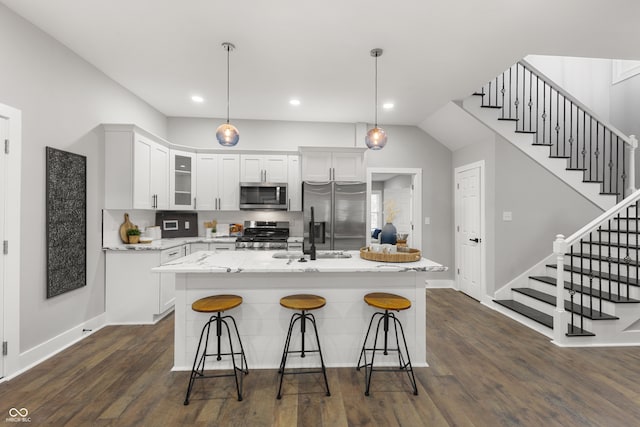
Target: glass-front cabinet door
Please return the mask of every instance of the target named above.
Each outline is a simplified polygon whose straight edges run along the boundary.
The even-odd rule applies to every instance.
[[[195,188],[195,164],[195,153],[183,152],[171,149],[171,209],[196,209]]]

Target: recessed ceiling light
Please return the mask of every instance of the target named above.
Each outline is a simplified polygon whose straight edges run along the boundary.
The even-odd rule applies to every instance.
[[[394,103],[388,102],[389,103],[384,103],[383,105],[383,109],[388,110],[393,109],[394,107]]]
[[[195,95],[191,97],[192,101],[196,103],[202,103],[204,102],[204,98],[203,97],[198,95]]]
[[[302,102],[298,99],[292,99],[288,102],[292,105],[295,106],[299,106],[301,103]]]

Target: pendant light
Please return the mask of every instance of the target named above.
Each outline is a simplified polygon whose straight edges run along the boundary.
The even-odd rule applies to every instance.
[[[229,42],[223,42],[222,47],[227,51],[227,118],[226,122],[218,127],[216,133],[216,137],[220,145],[228,147],[235,146],[239,140],[239,133],[236,127],[229,123],[229,107],[230,103],[229,90],[229,54],[231,50],[235,49],[235,46]]]
[[[371,56],[375,57],[375,123],[373,128],[368,131],[365,138],[365,142],[368,148],[374,150],[380,150],[387,144],[387,135],[383,128],[378,127],[377,117],[378,109],[378,76],[377,69],[378,57],[382,56],[383,50],[380,48],[375,48],[370,51]]]

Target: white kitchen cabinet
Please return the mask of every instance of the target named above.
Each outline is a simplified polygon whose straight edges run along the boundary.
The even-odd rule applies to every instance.
[[[301,169],[302,181],[308,181],[325,182],[329,181],[360,182],[365,181],[365,169],[364,153],[367,149],[359,148],[326,148],[304,147],[300,149],[301,153]]]
[[[196,154],[192,152],[174,150],[170,150],[170,162],[171,166],[170,173],[170,208],[176,210],[188,210],[195,209],[196,187]]]
[[[302,211],[302,186],[300,176],[300,163],[298,155],[288,155],[288,183],[287,188],[289,201],[288,206],[288,211]]]
[[[240,159],[238,154],[214,154],[198,153],[196,157],[196,209],[201,210],[239,210],[239,205]]]
[[[255,183],[259,182],[286,183],[288,180],[288,160],[287,155],[267,155],[243,154],[240,156],[241,166],[241,182],[250,182]]]
[[[235,242],[213,242],[209,243],[205,242],[199,242],[195,243],[191,243],[191,254],[198,251],[229,250],[235,250]]]
[[[169,205],[169,150],[167,142],[132,125],[104,125],[105,135],[105,209],[168,209]]]
[[[175,275],[164,273],[152,273],[151,269],[165,263],[186,255],[188,251],[188,245],[182,245],[177,247],[161,251],[142,250],[138,251],[106,251],[106,311],[107,323],[114,324],[153,324],[170,312],[175,302]]]

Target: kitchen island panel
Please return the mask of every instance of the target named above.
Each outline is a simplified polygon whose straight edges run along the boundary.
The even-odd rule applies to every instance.
[[[297,293],[311,293],[323,296],[327,301],[326,307],[312,311],[316,318],[326,365],[332,367],[356,365],[368,323],[375,310],[363,301],[364,294],[371,292],[391,292],[399,294],[412,301],[412,308],[396,314],[403,324],[414,366],[426,366],[425,318],[424,313],[425,306],[424,271],[408,271],[394,274],[382,274],[378,272],[324,273],[316,272],[217,274],[187,273],[176,275],[176,317],[174,370],[190,370],[201,330],[210,315],[194,312],[190,305],[197,299],[216,294],[232,293],[243,297],[243,304],[227,313],[236,319],[242,339],[250,369],[277,368],[281,354],[292,311],[279,306],[280,297]],[[317,362],[317,355],[303,359],[296,357],[291,358],[291,366],[314,366]],[[300,336],[299,332],[293,336],[292,345],[299,345]],[[230,364],[213,363],[210,368],[230,367]],[[397,364],[397,354],[390,357]],[[308,342],[316,342],[307,334]]]

